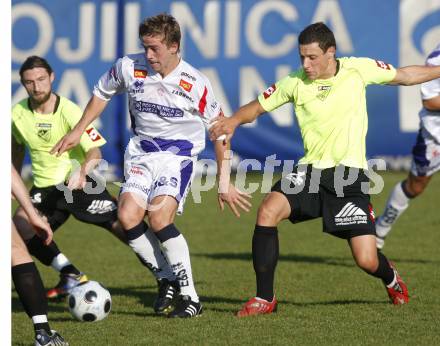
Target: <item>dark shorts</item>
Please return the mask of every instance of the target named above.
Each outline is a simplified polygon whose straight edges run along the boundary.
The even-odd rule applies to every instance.
[[[48,221],[54,231],[60,226],[72,215],[77,219],[83,222],[105,227],[107,227],[117,220],[117,201],[105,188],[102,192],[95,194],[87,193],[83,190],[73,190],[71,195],[60,190],[55,186],[40,188],[33,186],[30,191],[30,196],[34,206],[37,209],[48,218]]]
[[[314,169],[309,165],[301,165],[294,167],[292,173],[285,176],[273,186],[271,190],[284,194],[288,200],[292,211],[289,219],[292,223],[296,223],[321,217],[323,221],[323,231],[345,239],[367,234],[375,235],[375,224],[374,215],[368,192],[369,179],[363,170],[341,166],[322,170]]]

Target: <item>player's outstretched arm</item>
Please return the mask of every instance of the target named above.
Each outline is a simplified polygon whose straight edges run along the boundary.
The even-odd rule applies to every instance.
[[[78,145],[80,141],[82,135],[88,126],[97,118],[98,118],[105,108],[108,102],[99,98],[93,94],[85,109],[82,117],[75,127],[58,142],[51,150],[51,154],[55,154],[58,156],[71,149]]]
[[[224,134],[226,136],[225,143],[229,142],[235,130],[239,125],[252,122],[260,115],[265,112],[265,111],[257,99],[241,107],[230,117],[216,117],[211,120],[212,125],[209,130],[210,139],[215,140]]]
[[[217,173],[219,189],[218,192],[218,202],[221,210],[224,211],[224,203],[226,202],[234,214],[238,217],[240,217],[239,209],[249,212],[251,205],[249,201],[251,196],[238,190],[230,181],[231,163],[230,150],[230,146],[222,140],[218,140],[214,143],[217,162]]]
[[[396,70],[396,75],[394,79],[387,84],[396,85],[404,85],[406,86],[420,84],[435,79],[440,78],[440,66],[431,66],[414,65],[410,66],[402,67]]]
[[[42,219],[38,214],[33,205],[29,197],[28,192],[20,176],[14,166],[11,166],[11,181],[12,193],[28,216],[30,224],[33,226],[37,234],[41,237],[45,239],[45,244],[48,245],[52,241],[53,233],[49,224]]]

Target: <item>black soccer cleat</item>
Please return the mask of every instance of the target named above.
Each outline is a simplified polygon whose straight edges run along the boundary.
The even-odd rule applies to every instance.
[[[158,296],[155,301],[153,307],[156,314],[168,314],[173,308],[176,300],[179,294],[180,290],[179,282],[177,280],[173,281],[170,281],[166,279],[158,280],[158,287],[159,289]]]
[[[47,330],[42,329],[36,331],[35,340],[35,346],[68,346],[69,344],[63,338],[59,333],[54,330],[51,330],[50,334],[45,331]]]
[[[168,318],[187,318],[196,317],[201,315],[203,311],[202,304],[199,302],[195,302],[191,300],[190,296],[184,295],[186,296],[180,296],[175,308],[172,312],[168,314]]]

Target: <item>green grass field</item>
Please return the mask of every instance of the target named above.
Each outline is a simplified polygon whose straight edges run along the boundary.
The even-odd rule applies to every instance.
[[[55,238],[63,252],[92,279],[100,282],[111,291],[113,302],[112,312],[106,320],[94,323],[75,322],[69,313],[65,301],[48,303],[51,327],[59,331],[72,345],[243,345],[260,344],[283,345],[440,345],[440,211],[440,178],[436,176],[423,196],[413,201],[405,214],[400,218],[386,244],[384,253],[395,262],[410,291],[410,305],[398,307],[392,306],[380,281],[365,274],[355,266],[346,242],[322,233],[320,220],[295,225],[285,222],[279,227],[280,255],[276,276],[276,294],[279,301],[278,313],[271,315],[237,320],[234,314],[246,300],[255,294],[255,282],[251,256],[251,241],[257,208],[262,198],[262,194],[254,193],[252,211],[238,220],[229,212],[222,213],[218,210],[215,191],[203,194],[203,204],[195,204],[188,198],[184,216],[178,217],[176,223],[189,243],[196,287],[206,310],[200,318],[188,320],[171,320],[153,315],[152,305],[157,291],[155,280],[139,263],[130,249],[120,243],[104,230],[78,222],[72,218],[56,234]],[[12,295],[12,345],[30,345],[33,341],[33,328],[13,290]],[[376,214],[381,212],[389,192],[396,182],[404,178],[404,173],[386,173],[384,193],[372,197]],[[57,276],[53,270],[38,265],[47,288],[57,283]],[[260,176],[253,176],[257,182]]]

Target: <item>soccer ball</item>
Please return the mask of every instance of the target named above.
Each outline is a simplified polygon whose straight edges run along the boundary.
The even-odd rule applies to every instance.
[[[101,320],[107,317],[111,309],[111,296],[108,290],[99,283],[95,281],[89,281],[78,284],[80,285],[73,288],[67,298],[69,309],[72,315],[77,319],[81,321],[92,322]]]

